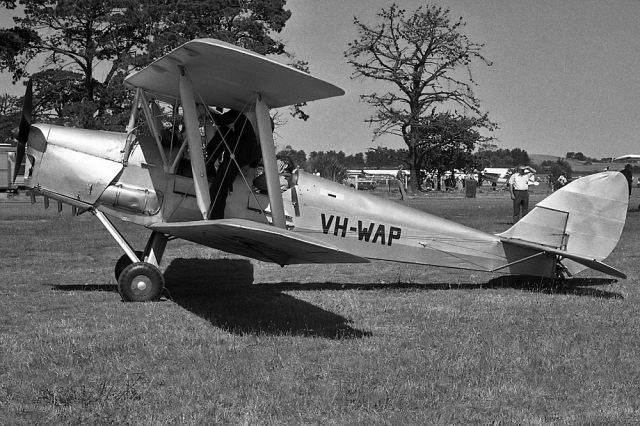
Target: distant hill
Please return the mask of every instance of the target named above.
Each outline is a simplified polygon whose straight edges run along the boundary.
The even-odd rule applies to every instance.
[[[556,161],[560,158],[564,158],[563,157],[541,154],[529,154],[530,161],[536,164],[540,164],[545,161]]]
[[[569,163],[573,172],[578,175],[583,175],[590,174],[602,171],[608,167],[612,170],[622,170],[625,165],[620,163],[598,162],[586,162],[573,159],[567,159],[562,157],[542,154],[529,154],[529,157],[533,163],[540,164],[544,161],[556,161],[561,158]]]

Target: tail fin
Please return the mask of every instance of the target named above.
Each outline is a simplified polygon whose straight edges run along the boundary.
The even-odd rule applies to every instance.
[[[575,274],[588,267],[617,276],[625,276],[621,273],[611,274],[615,269],[601,263],[613,250],[617,245],[625,223],[629,197],[626,178],[620,172],[603,172],[581,178],[560,189],[536,205],[534,209],[510,229],[499,235],[504,242],[518,245],[518,241],[535,244],[542,248],[549,248],[548,253],[557,255],[566,254],[562,264],[570,274]]]

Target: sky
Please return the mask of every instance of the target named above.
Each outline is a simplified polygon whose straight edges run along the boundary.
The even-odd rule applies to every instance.
[[[463,31],[474,42],[484,44],[483,54],[492,64],[475,63],[472,70],[477,85],[474,90],[484,109],[501,128],[494,133],[499,148],[521,148],[532,154],[564,155],[568,152],[581,152],[590,157],[600,158],[640,152],[640,18],[640,0],[437,0],[431,2],[450,9],[452,20],[462,16],[467,24]],[[369,105],[360,101],[360,95],[382,90],[379,82],[350,79],[353,71],[344,55],[348,43],[357,37],[353,17],[368,25],[377,22],[376,14],[391,2],[383,0],[288,0],[287,7],[293,13],[280,37],[298,58],[308,61],[311,74],[339,86],[346,92],[344,96],[312,102],[304,109],[311,117],[307,122],[291,118],[287,124],[277,129],[276,142],[281,149],[287,145],[307,151],[341,150],[349,154],[366,151],[369,147],[384,146],[395,148],[405,147],[404,142],[396,136],[386,136],[373,140],[373,129],[364,121],[375,112]],[[10,85],[10,77],[0,74],[0,93],[22,94],[24,88]],[[411,13],[424,2],[413,0],[396,0],[397,4]],[[4,15],[0,20],[0,26],[10,26],[11,22]]]
[[[640,152],[640,0],[451,0],[434,2],[450,9],[452,18],[463,17],[467,24],[464,30],[472,41],[484,44],[484,56],[493,63],[491,67],[477,62],[472,70],[478,86],[473,89],[491,118],[501,129],[493,133],[500,148],[521,148],[530,153],[562,156],[572,150],[596,158]],[[306,108],[311,117],[307,123],[290,121],[285,129],[278,130],[284,143],[307,150],[336,149],[351,153],[380,145],[398,148],[405,144],[397,137],[372,140],[372,128],[363,121],[374,113],[370,105],[359,102],[359,95],[380,89],[378,84],[349,79],[353,70],[344,57],[348,42],[356,38],[354,15],[363,23],[373,23],[380,8],[389,6],[389,1],[298,0],[287,2],[292,14],[282,35],[290,49],[309,62],[311,73],[346,90],[346,96],[314,102]],[[424,2],[414,0],[400,0],[396,3],[410,12]]]

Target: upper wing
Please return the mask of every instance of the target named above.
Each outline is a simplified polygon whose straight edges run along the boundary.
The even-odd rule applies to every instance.
[[[156,98],[165,101],[172,101],[179,98],[179,67],[184,65],[198,95],[206,105],[212,105],[243,111],[249,102],[255,102],[256,94],[260,93],[263,100],[269,108],[276,108],[324,98],[343,95],[345,91],[333,85],[294,68],[277,62],[264,56],[215,39],[194,39],[177,48],[140,71],[129,75],[125,80],[125,85],[141,88]]]
[[[241,219],[224,219],[169,223],[161,223],[150,226],[151,229],[224,251],[241,255],[263,261],[276,263],[281,265],[290,264],[327,263],[369,263],[367,259],[348,253],[330,245],[296,233],[271,226]]]

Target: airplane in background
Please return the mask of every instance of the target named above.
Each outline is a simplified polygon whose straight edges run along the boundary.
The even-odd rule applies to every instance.
[[[496,184],[506,184],[510,176],[514,170],[513,168],[484,168],[481,173],[483,180],[489,181]]]
[[[151,301],[161,298],[165,281],[160,266],[168,241],[177,237],[213,248],[280,265],[338,263],[362,263],[381,260],[472,270],[554,278],[571,276],[587,268],[625,279],[624,273],[602,262],[616,246],[624,226],[628,201],[626,181],[620,173],[602,172],[573,182],[545,199],[517,224],[498,235],[476,230],[400,204],[358,191],[297,169],[284,171],[275,154],[270,109],[343,95],[341,88],[261,55],[214,39],[196,39],[184,44],[127,78],[124,83],[135,92],[131,117],[125,132],[108,132],[31,123],[32,88],[28,83],[18,135],[17,163],[26,157],[25,184],[33,194],[43,196],[45,208],[51,200],[71,205],[76,212],[94,214],[125,253],[114,266],[119,293],[124,301]],[[145,226],[151,233],[142,251],[136,250],[113,225],[112,218]],[[247,157],[258,150],[260,160]],[[264,175],[256,175],[261,160]],[[232,112],[233,121],[220,120]],[[165,120],[167,110],[176,115]]]
[[[631,161],[636,162],[640,160],[640,154],[629,154],[621,156],[612,159],[613,162],[618,161],[622,162],[623,161]]]

